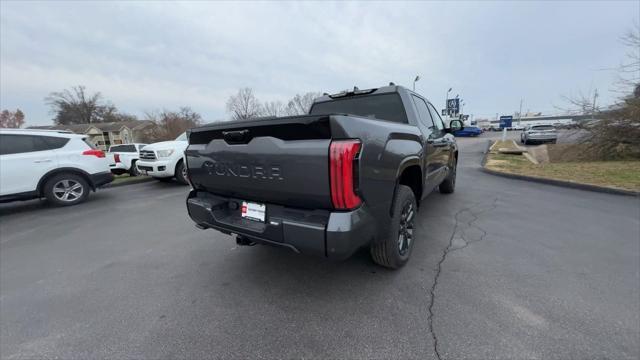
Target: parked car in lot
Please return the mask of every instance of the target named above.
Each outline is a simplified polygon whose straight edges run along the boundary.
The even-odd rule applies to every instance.
[[[188,213],[200,229],[212,228],[228,234],[235,234],[238,245],[268,244],[285,247],[300,253],[313,254],[333,259],[345,259],[361,247],[368,247],[375,262],[388,268],[399,268],[409,260],[418,229],[413,224],[419,205],[428,206],[422,200],[437,186],[441,193],[451,193],[455,190],[458,149],[451,132],[462,128],[461,120],[453,120],[447,128],[435,107],[420,95],[400,86],[391,85],[375,89],[346,91],[316,99],[308,115],[213,124],[191,130],[186,155],[188,174],[192,187],[187,200]]]
[[[135,164],[139,159],[139,153],[142,148],[148,144],[135,143],[133,144],[112,145],[106,155],[107,159],[109,160],[111,172],[117,175],[121,175],[128,172],[131,176],[138,176],[138,171]]]
[[[185,132],[172,141],[167,141],[155,143],[147,145],[140,150],[140,159],[135,163],[140,174],[151,176],[160,181],[168,181],[174,178],[180,183],[184,184],[188,184],[186,175],[186,171],[184,157],[184,152],[188,145],[187,136]]]
[[[527,125],[521,134],[521,143],[525,144],[525,145],[537,143],[557,143],[557,132],[554,126],[550,125]]]
[[[91,191],[112,181],[113,177],[103,151],[96,148],[86,140],[86,135],[79,135],[63,131],[41,130],[0,129],[0,202],[38,198],[44,197],[53,204],[63,206],[78,204],[86,199]]]
[[[471,126],[472,127],[465,127],[461,129],[454,132],[453,133],[454,136],[459,137],[474,137],[482,134],[483,131],[480,128]]]

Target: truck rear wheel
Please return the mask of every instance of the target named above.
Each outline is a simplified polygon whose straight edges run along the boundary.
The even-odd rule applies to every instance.
[[[405,265],[411,254],[415,237],[415,230],[414,221],[417,210],[417,204],[415,196],[410,187],[403,185],[399,185],[395,196],[390,229],[385,239],[371,245],[370,251],[373,261],[382,266],[393,269],[397,269]]]

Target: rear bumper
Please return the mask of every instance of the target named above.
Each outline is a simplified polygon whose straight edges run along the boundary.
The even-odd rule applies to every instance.
[[[556,141],[557,139],[557,135],[529,135],[524,138],[527,140],[533,142],[549,142]]]
[[[113,181],[114,180],[114,176],[110,171],[108,172],[103,172],[89,175],[94,188],[97,188],[109,183]]]
[[[111,170],[123,170],[128,171],[129,169],[124,163],[120,162],[118,163],[113,163],[109,165]]]
[[[255,242],[279,246],[288,248],[298,253],[325,257],[338,260],[346,259],[361,247],[369,244],[373,240],[376,229],[376,224],[364,205],[352,211],[346,212],[332,212],[325,210],[294,209],[274,204],[268,204],[264,223],[258,222],[241,217],[239,206],[242,200],[216,196],[208,193],[192,190],[187,199],[188,212],[193,221],[201,227],[215,229],[227,234],[234,234],[243,236]]]

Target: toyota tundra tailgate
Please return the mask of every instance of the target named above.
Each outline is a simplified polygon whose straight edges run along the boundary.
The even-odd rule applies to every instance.
[[[188,169],[189,179],[193,187],[214,194],[257,203],[270,203],[299,208],[328,209],[332,208],[329,179],[329,148],[331,140],[328,116],[311,115],[283,118],[261,119],[249,121],[217,124],[193,129],[189,136],[189,146],[185,152]]]

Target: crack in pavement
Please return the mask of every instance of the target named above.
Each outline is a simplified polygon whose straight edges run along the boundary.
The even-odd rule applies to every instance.
[[[443,251],[442,255],[437,264],[436,272],[433,283],[430,290],[430,302],[428,308],[428,327],[432,337],[434,347],[434,351],[438,360],[442,359],[441,355],[438,348],[438,339],[434,329],[433,322],[434,314],[433,309],[435,302],[435,293],[439,278],[442,271],[442,266],[448,254],[465,248],[472,243],[483,241],[486,236],[487,232],[475,223],[479,218],[480,215],[497,207],[498,198],[496,197],[488,208],[475,212],[472,210],[479,205],[474,205],[460,210],[454,214],[455,223],[448,244]],[[468,240],[465,237],[465,230],[473,228],[479,230],[482,234],[476,239]],[[459,236],[464,242],[463,246],[457,247],[453,246],[459,229],[461,229]],[[472,219],[466,222],[461,222],[459,217],[466,212],[471,215]],[[464,228],[460,225],[465,224]]]

